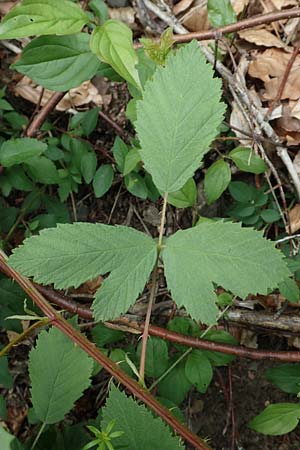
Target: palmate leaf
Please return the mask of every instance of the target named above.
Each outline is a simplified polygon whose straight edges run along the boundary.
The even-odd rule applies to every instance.
[[[74,403],[82,394],[85,389],[89,387],[93,366],[93,362],[84,351],[77,346],[58,329],[51,328],[49,332],[45,331],[40,333],[37,342],[36,347],[31,350],[29,358],[29,373],[32,387],[31,391],[32,397],[32,403],[37,417],[43,422],[49,424],[57,422],[62,420],[67,412],[72,408]]]
[[[140,405],[131,398],[127,397],[124,392],[120,392],[116,387],[112,385],[107,403],[103,410],[103,417],[101,425],[102,429],[106,428],[113,419],[115,421],[114,430],[125,432],[119,437],[112,440],[116,448],[122,447],[132,450],[152,450],[156,449],[163,450],[183,450],[184,448],[178,437],[173,436],[169,428],[160,418],[156,417],[144,406]]]
[[[165,68],[161,67],[157,68],[152,80],[146,83],[143,100],[137,102],[137,119],[135,123],[142,149],[140,153],[146,170],[152,175],[154,183],[161,192],[178,192],[199,167],[203,157],[217,133],[217,129],[223,119],[224,105],[220,102],[221,92],[221,81],[213,78],[212,68],[205,60],[196,41],[193,41],[168,57]]]
[[[89,19],[82,9],[70,0],[25,0],[15,7],[5,16],[0,25],[0,39],[9,39],[25,37],[35,35],[58,34],[60,35],[78,33],[87,22],[88,24]]]
[[[66,91],[72,88],[79,86],[83,81],[91,79],[95,74],[100,64],[99,59],[89,50],[89,35],[85,33],[79,33],[69,36],[44,36],[36,38],[26,46],[22,53],[21,57],[12,67],[22,74],[26,75],[42,86],[51,90],[58,91]]]
[[[217,309],[215,304],[217,297],[214,291],[214,283],[243,298],[250,293],[256,293],[267,294],[269,288],[277,287],[278,283],[290,275],[281,253],[274,248],[274,243],[263,239],[261,233],[247,228],[241,228],[239,223],[219,222],[204,222],[194,228],[177,232],[166,241],[166,247],[162,254],[164,262],[166,279],[174,300],[178,306],[185,306],[186,310],[195,319],[210,325],[216,321]]]
[[[56,288],[78,287],[82,283],[99,275],[111,272],[110,276],[105,280],[97,293],[93,306],[94,313],[96,320],[105,320],[114,318],[125,312],[135,301],[139,294],[143,289],[156,260],[156,245],[154,240],[142,233],[133,229],[125,227],[117,227],[100,224],[77,223],[75,224],[61,224],[56,228],[42,230],[39,236],[35,236],[25,240],[23,245],[15,250],[9,260],[12,266],[27,276],[33,276],[35,281],[45,284],[53,283]]]

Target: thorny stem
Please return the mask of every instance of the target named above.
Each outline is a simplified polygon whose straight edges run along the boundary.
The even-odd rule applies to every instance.
[[[141,382],[144,384],[145,368],[146,359],[147,343],[149,335],[149,330],[152,308],[154,303],[157,290],[157,280],[159,257],[162,246],[162,242],[164,230],[166,211],[168,195],[168,192],[165,192],[163,200],[163,204],[161,216],[161,221],[159,231],[159,235],[157,247],[157,257],[152,275],[152,282],[149,300],[145,321],[144,328],[142,336],[142,344],[140,362],[140,368],[139,373]]]
[[[49,319],[48,318],[44,318],[42,319],[37,321],[24,331],[20,334],[13,340],[8,343],[0,352],[0,358],[8,353],[12,347],[13,347],[24,340],[27,336],[31,334],[32,331],[45,325],[49,323]]]
[[[54,326],[59,329],[84,351],[107,370],[112,376],[126,387],[131,392],[148,406],[158,415],[164,419],[177,433],[197,450],[212,450],[208,445],[185,426],[165,407],[128,375],[115,363],[111,360],[84,336],[62,317],[58,313],[37,290],[31,281],[9,266],[7,262],[7,255],[0,249],[0,263],[1,269],[17,282],[20,286],[31,298],[34,302],[50,320]]]

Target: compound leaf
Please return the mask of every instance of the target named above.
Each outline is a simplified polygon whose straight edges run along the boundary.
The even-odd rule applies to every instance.
[[[89,50],[89,35],[85,33],[80,33],[69,36],[43,36],[35,39],[27,45],[23,51],[20,59],[13,66],[17,71],[29,77],[37,83],[48,89],[56,91],[66,91],[72,88],[79,86],[83,81],[91,79],[95,74],[100,64],[98,58]]]
[[[115,422],[114,430],[125,432],[119,437],[114,439],[113,441],[117,448],[127,448],[131,450],[151,450],[155,449],[166,450],[183,450],[184,448],[179,438],[172,435],[169,428],[160,418],[156,417],[144,406],[140,405],[131,398],[127,397],[124,392],[120,392],[116,387],[112,385],[109,397],[103,411],[102,429],[106,428],[113,419]]]
[[[93,362],[84,351],[77,346],[59,330],[55,328],[51,328],[49,332],[44,331],[39,334],[36,347],[31,350],[29,360],[29,372],[32,386],[31,390],[32,402],[36,415],[42,422],[49,424],[61,421],[73,406],[74,402],[80,397],[85,389],[89,387],[93,366]]]
[[[97,55],[101,61],[108,64],[120,75],[127,81],[136,87],[141,91],[141,84],[136,66],[138,59],[133,46],[132,37],[132,32],[129,27],[120,21],[111,19],[105,22],[105,24],[100,27],[96,27],[91,36],[90,45],[91,51]]]
[[[278,403],[276,404],[272,404],[268,406],[257,416],[249,422],[249,427],[260,433],[267,435],[271,435],[276,436],[285,434],[291,432],[298,424],[300,417],[300,404],[284,403]]]
[[[68,0],[23,0],[23,2],[14,7],[4,18],[0,25],[0,39],[9,39],[20,38],[35,35],[57,34],[61,35],[77,33],[90,20],[80,7],[73,2]]]
[[[205,153],[209,150],[209,146],[216,135],[224,113],[224,105],[220,102],[221,90],[221,81],[213,78],[212,67],[206,63],[196,41],[192,42],[171,55],[167,59],[165,67],[158,67],[152,79],[146,83],[143,100],[137,102],[137,119],[135,123],[142,149],[140,153],[146,170],[152,175],[154,183],[160,192],[178,192],[199,166]],[[189,66],[192,70],[186,70]]]
[[[121,226],[117,227],[100,224],[78,223],[74,224],[59,224],[57,228],[42,230],[39,236],[34,236],[24,241],[24,245],[14,250],[13,254],[10,258],[10,264],[25,275],[34,277],[35,281],[46,284],[53,283],[58,288],[76,287],[84,282],[101,274],[112,273],[105,280],[97,293],[93,307],[96,320],[105,320],[114,318],[127,310],[134,302],[139,294],[143,289],[156,260],[156,245],[154,240],[142,233],[133,229]]]
[[[166,247],[163,252],[163,256],[167,283],[178,306],[184,305],[188,312],[194,318],[208,324],[215,323],[217,311],[215,303],[217,299],[213,283],[222,287],[243,298],[250,293],[256,293],[267,294],[269,288],[274,288],[286,277],[290,275],[281,253],[275,249],[273,243],[263,239],[261,233],[247,228],[241,228],[240,224],[220,221],[216,222],[204,222],[191,229],[177,232],[166,241]]]

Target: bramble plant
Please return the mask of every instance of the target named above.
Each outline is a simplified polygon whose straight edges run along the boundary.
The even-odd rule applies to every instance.
[[[158,239],[128,227],[86,223],[60,224],[56,227],[42,230],[39,235],[27,238],[21,246],[15,249],[9,259],[10,266],[41,284],[53,284],[58,290],[77,286],[99,275],[108,275],[96,293],[92,308],[95,321],[100,322],[117,318],[133,305],[152,274],[150,308],[155,296],[158,265],[163,263],[167,286],[178,307],[184,307],[191,318],[209,326],[215,325],[220,312],[215,288],[219,286],[242,298],[255,293],[267,294],[269,290],[290,279],[291,274],[280,251],[258,231],[227,221],[203,221],[189,229],[181,230],[170,236],[163,236],[167,203],[178,205],[188,191],[188,204],[194,204],[196,191],[193,175],[200,166],[222,123],[225,107],[221,100],[221,81],[213,77],[212,67],[206,63],[196,40],[175,50],[170,49],[170,33],[166,33],[163,45],[157,47],[147,44],[150,59],[134,50],[131,30],[114,19],[95,26],[102,13],[98,2],[92,1],[95,16],[91,17],[76,4],[67,0],[25,0],[7,14],[0,25],[0,39],[9,39],[38,35],[24,50],[14,68],[46,88],[63,91],[77,86],[101,70],[126,80],[133,98],[126,112],[137,132],[137,143],[128,151],[120,140],[116,140],[113,152],[119,171],[124,175],[128,190],[132,192],[136,183],[144,183],[145,188],[141,198],[161,195],[163,202]],[[34,419],[41,427],[30,449],[38,447],[49,425],[61,421],[90,383],[90,379],[97,369],[85,353],[57,329],[40,332],[35,348],[30,351],[29,368]],[[83,430],[71,450],[93,448],[128,448],[132,450],[171,450],[184,448],[179,438],[174,436],[160,418],[154,418],[151,412],[112,385],[101,419],[101,431],[89,425],[96,438],[89,443]],[[152,339],[147,348],[142,343],[136,354],[142,360],[146,356],[146,367],[140,371],[140,384],[145,385],[144,373],[158,382],[158,390],[172,405],[181,403],[191,386],[195,385],[200,392],[205,392],[212,378],[212,365],[228,364],[231,357],[221,361],[217,353],[194,350],[187,354],[186,362],[177,365],[177,370],[159,379],[176,361],[168,361],[168,350],[164,341]],[[0,162],[6,166],[23,164],[28,167],[33,158],[41,160],[46,149],[40,140],[4,141],[0,150]],[[89,183],[97,176],[95,160],[89,148],[84,153],[89,155],[84,174],[81,162],[81,150],[77,154],[80,167],[71,159],[74,171],[67,174],[74,182],[63,191],[65,199],[82,177]],[[185,379],[185,386],[175,399],[167,390],[177,376]],[[174,331],[196,327],[192,319],[170,324]],[[208,330],[206,338],[233,343],[230,336]],[[112,181],[112,166],[97,174],[100,180],[106,180],[108,190]],[[0,428],[0,436],[21,449],[21,444]],[[71,436],[56,437],[55,448],[63,448],[59,440],[65,439],[67,449],[71,444]],[[150,352],[162,355],[162,367],[157,368]],[[239,167],[243,165],[235,151],[230,156]],[[79,32],[87,24],[93,31],[91,35]],[[120,362],[126,354],[115,353],[114,360]],[[134,362],[129,359],[128,370],[135,372]],[[200,365],[203,369],[200,375],[196,368]],[[145,176],[139,174],[142,164]],[[105,193],[100,185],[98,195]],[[113,422],[118,432],[111,431]],[[225,190],[221,189],[216,198]]]

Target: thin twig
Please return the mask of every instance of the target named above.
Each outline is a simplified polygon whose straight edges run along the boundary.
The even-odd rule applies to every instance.
[[[118,135],[124,138],[126,138],[126,134],[124,130],[114,121],[102,111],[100,110],[99,109],[98,114],[99,116],[109,124],[110,124],[112,128],[114,128]]]
[[[38,113],[28,128],[26,134],[27,137],[34,137],[49,115],[58,103],[59,103],[66,93],[64,92],[55,92],[49,100]]]
[[[84,351],[92,357],[95,361],[101,365],[114,377],[135,395],[139,399],[147,405],[157,414],[161,417],[184,439],[196,449],[201,450],[211,450],[209,446],[180,422],[170,411],[159,402],[133,379],[129,376],[115,363],[111,360],[93,344],[82,334],[78,331],[57,312],[37,290],[31,281],[9,266],[7,262],[7,255],[0,249],[0,268],[17,282],[20,286],[41,310],[50,320],[53,326],[59,329]]]

